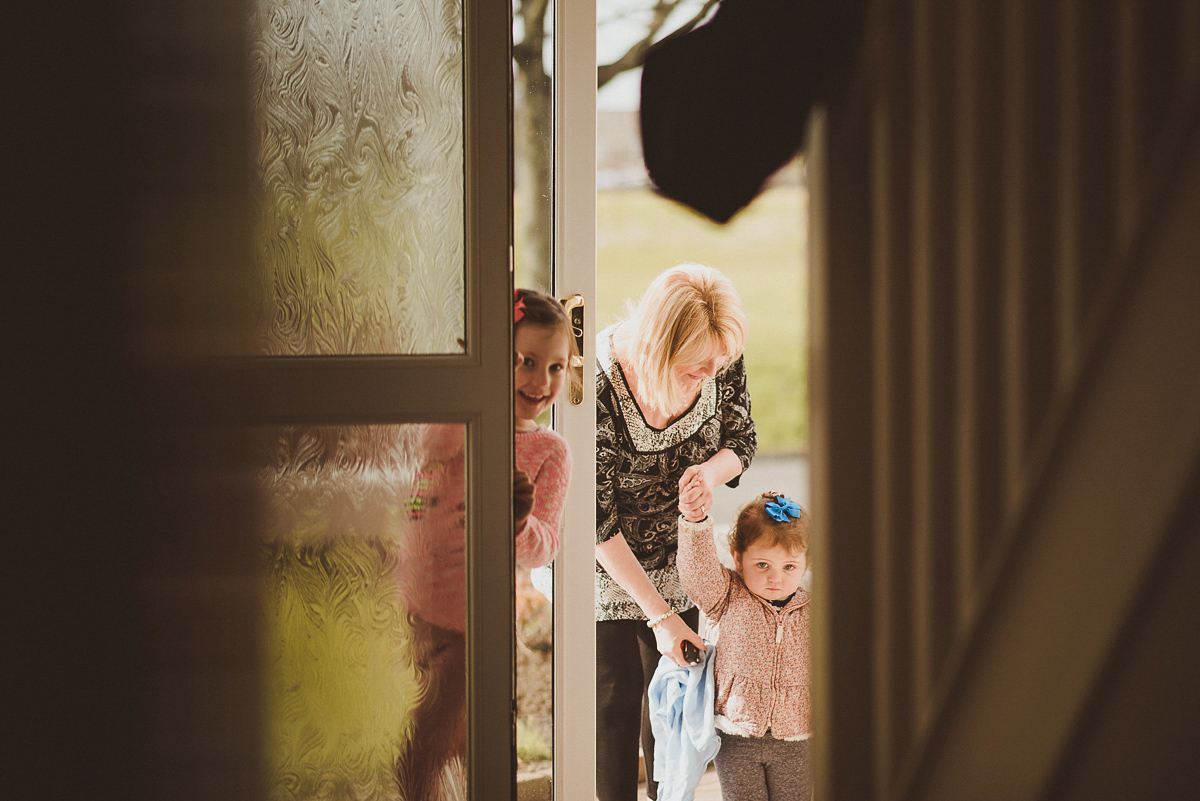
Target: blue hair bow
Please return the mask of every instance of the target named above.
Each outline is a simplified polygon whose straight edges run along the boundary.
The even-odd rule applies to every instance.
[[[768,501],[763,505],[768,515],[776,522],[786,522],[790,519],[799,519],[804,510],[799,504],[783,495],[777,495],[773,501]]]

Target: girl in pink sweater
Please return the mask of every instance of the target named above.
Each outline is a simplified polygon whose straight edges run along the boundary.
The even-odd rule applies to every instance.
[[[724,799],[772,801],[808,801],[812,793],[808,768],[810,725],[809,671],[810,667],[809,594],[800,585],[807,568],[807,513],[794,501],[776,493],[765,493],[741,509],[729,544],[736,570],[726,569],[718,560],[711,522],[698,505],[691,505],[686,487],[681,488],[678,565],[683,588],[720,632],[714,665],[716,724],[722,744],[715,760]]]
[[[466,608],[464,427],[460,425],[430,425],[423,429],[421,448],[423,460],[409,505],[412,528],[399,576],[408,607],[413,636],[413,661],[423,687],[412,713],[411,739],[396,768],[402,799],[433,798],[444,767],[451,759],[465,757],[465,612]],[[571,468],[571,456],[565,440],[558,433],[538,425],[535,419],[551,407],[563,386],[574,347],[569,318],[555,298],[521,288],[514,293],[515,556],[517,564],[528,569],[552,562],[559,546],[559,529]]]
[[[523,497],[519,489],[515,499],[517,522],[516,558],[519,565],[528,568],[539,567],[552,561],[559,547],[559,527],[571,470],[571,455],[565,439],[553,430],[539,425],[536,420],[554,404],[566,380],[570,358],[578,356],[570,322],[561,304],[553,298],[533,290],[517,289],[514,303],[515,396],[514,401],[516,470],[527,477],[533,489],[528,516],[522,521]]]

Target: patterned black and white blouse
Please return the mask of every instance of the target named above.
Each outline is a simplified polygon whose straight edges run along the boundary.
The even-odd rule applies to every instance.
[[[694,405],[662,430],[650,427],[630,391],[621,367],[611,356],[613,326],[597,335],[597,544],[602,543],[621,532],[649,578],[666,602],[681,612],[693,606],[680,585],[676,564],[679,479],[687,468],[703,462],[725,447],[737,454],[744,471],[753,458],[757,444],[743,358],[704,383]],[[646,619],[638,604],[596,563],[596,620]],[[727,483],[735,488],[741,476]]]

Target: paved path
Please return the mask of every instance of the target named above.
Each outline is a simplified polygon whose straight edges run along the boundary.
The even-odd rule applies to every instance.
[[[770,491],[780,492],[804,505],[809,504],[809,464],[807,456],[792,455],[776,456],[757,456],[742,476],[737,488],[719,487],[715,490],[712,514],[715,528],[731,526],[737,512],[744,504],[763,492]]]
[[[711,764],[708,770],[697,787],[694,797],[694,801],[722,801],[722,796],[715,768]],[[648,801],[644,782],[638,788],[638,801]]]
[[[761,456],[756,458],[742,476],[738,487],[732,489],[725,486],[716,487],[711,515],[714,523],[714,537],[717,543],[718,556],[726,567],[733,568],[727,545],[729,532],[742,506],[764,492],[771,491],[782,493],[807,507],[810,498],[809,479],[809,464],[807,456],[787,455],[783,456]]]

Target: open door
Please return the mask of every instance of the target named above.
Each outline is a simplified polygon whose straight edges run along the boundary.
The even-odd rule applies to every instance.
[[[273,798],[501,799],[514,797],[512,464],[510,9],[504,3],[411,1],[322,6],[296,0],[259,0],[252,4],[251,46],[255,157],[256,270],[261,296],[257,355],[240,364],[248,390],[229,415],[262,433],[258,463],[266,568],[264,655],[268,794]]]

